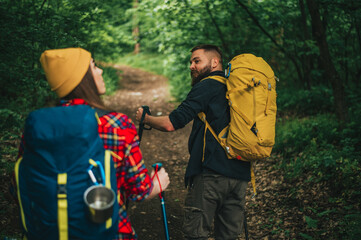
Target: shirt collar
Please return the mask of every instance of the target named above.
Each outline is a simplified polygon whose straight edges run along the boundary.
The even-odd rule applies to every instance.
[[[225,75],[224,71],[214,71],[212,72],[206,77],[211,76],[220,76],[225,77]]]
[[[73,99],[69,100],[60,100],[60,105],[62,106],[66,106],[81,105],[90,105],[83,99]]]

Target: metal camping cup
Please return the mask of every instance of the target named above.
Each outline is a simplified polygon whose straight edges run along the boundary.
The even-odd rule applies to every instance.
[[[89,210],[89,215],[92,222],[99,223],[103,223],[112,216],[113,212],[113,207],[115,200],[115,194],[113,190],[102,185],[95,185],[90,187],[85,191],[84,196],[84,200]]]

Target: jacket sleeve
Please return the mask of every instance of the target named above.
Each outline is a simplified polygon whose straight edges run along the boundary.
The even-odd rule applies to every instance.
[[[188,94],[186,98],[175,110],[170,113],[169,117],[175,129],[183,128],[186,125],[196,117],[198,113],[207,111],[208,104],[213,97],[218,94],[217,91],[218,88],[216,87],[219,83],[211,79],[207,79],[200,82],[193,86],[191,90]]]

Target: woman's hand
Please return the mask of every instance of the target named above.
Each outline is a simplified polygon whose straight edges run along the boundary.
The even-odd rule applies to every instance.
[[[170,180],[168,174],[163,167],[157,172],[158,177],[156,176],[154,176],[155,173],[154,169],[151,173],[151,178],[154,178],[153,179],[153,187],[152,191],[147,198],[147,199],[151,199],[153,198],[161,192],[160,190],[164,191],[169,185],[170,184]],[[160,188],[161,185],[161,190]]]

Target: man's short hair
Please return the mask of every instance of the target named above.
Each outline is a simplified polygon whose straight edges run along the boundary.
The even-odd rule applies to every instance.
[[[192,53],[197,50],[203,49],[205,52],[212,51],[218,54],[221,62],[222,62],[222,57],[223,59],[222,52],[218,46],[209,44],[200,44],[202,45],[198,45],[192,48],[190,52],[192,52]]]

